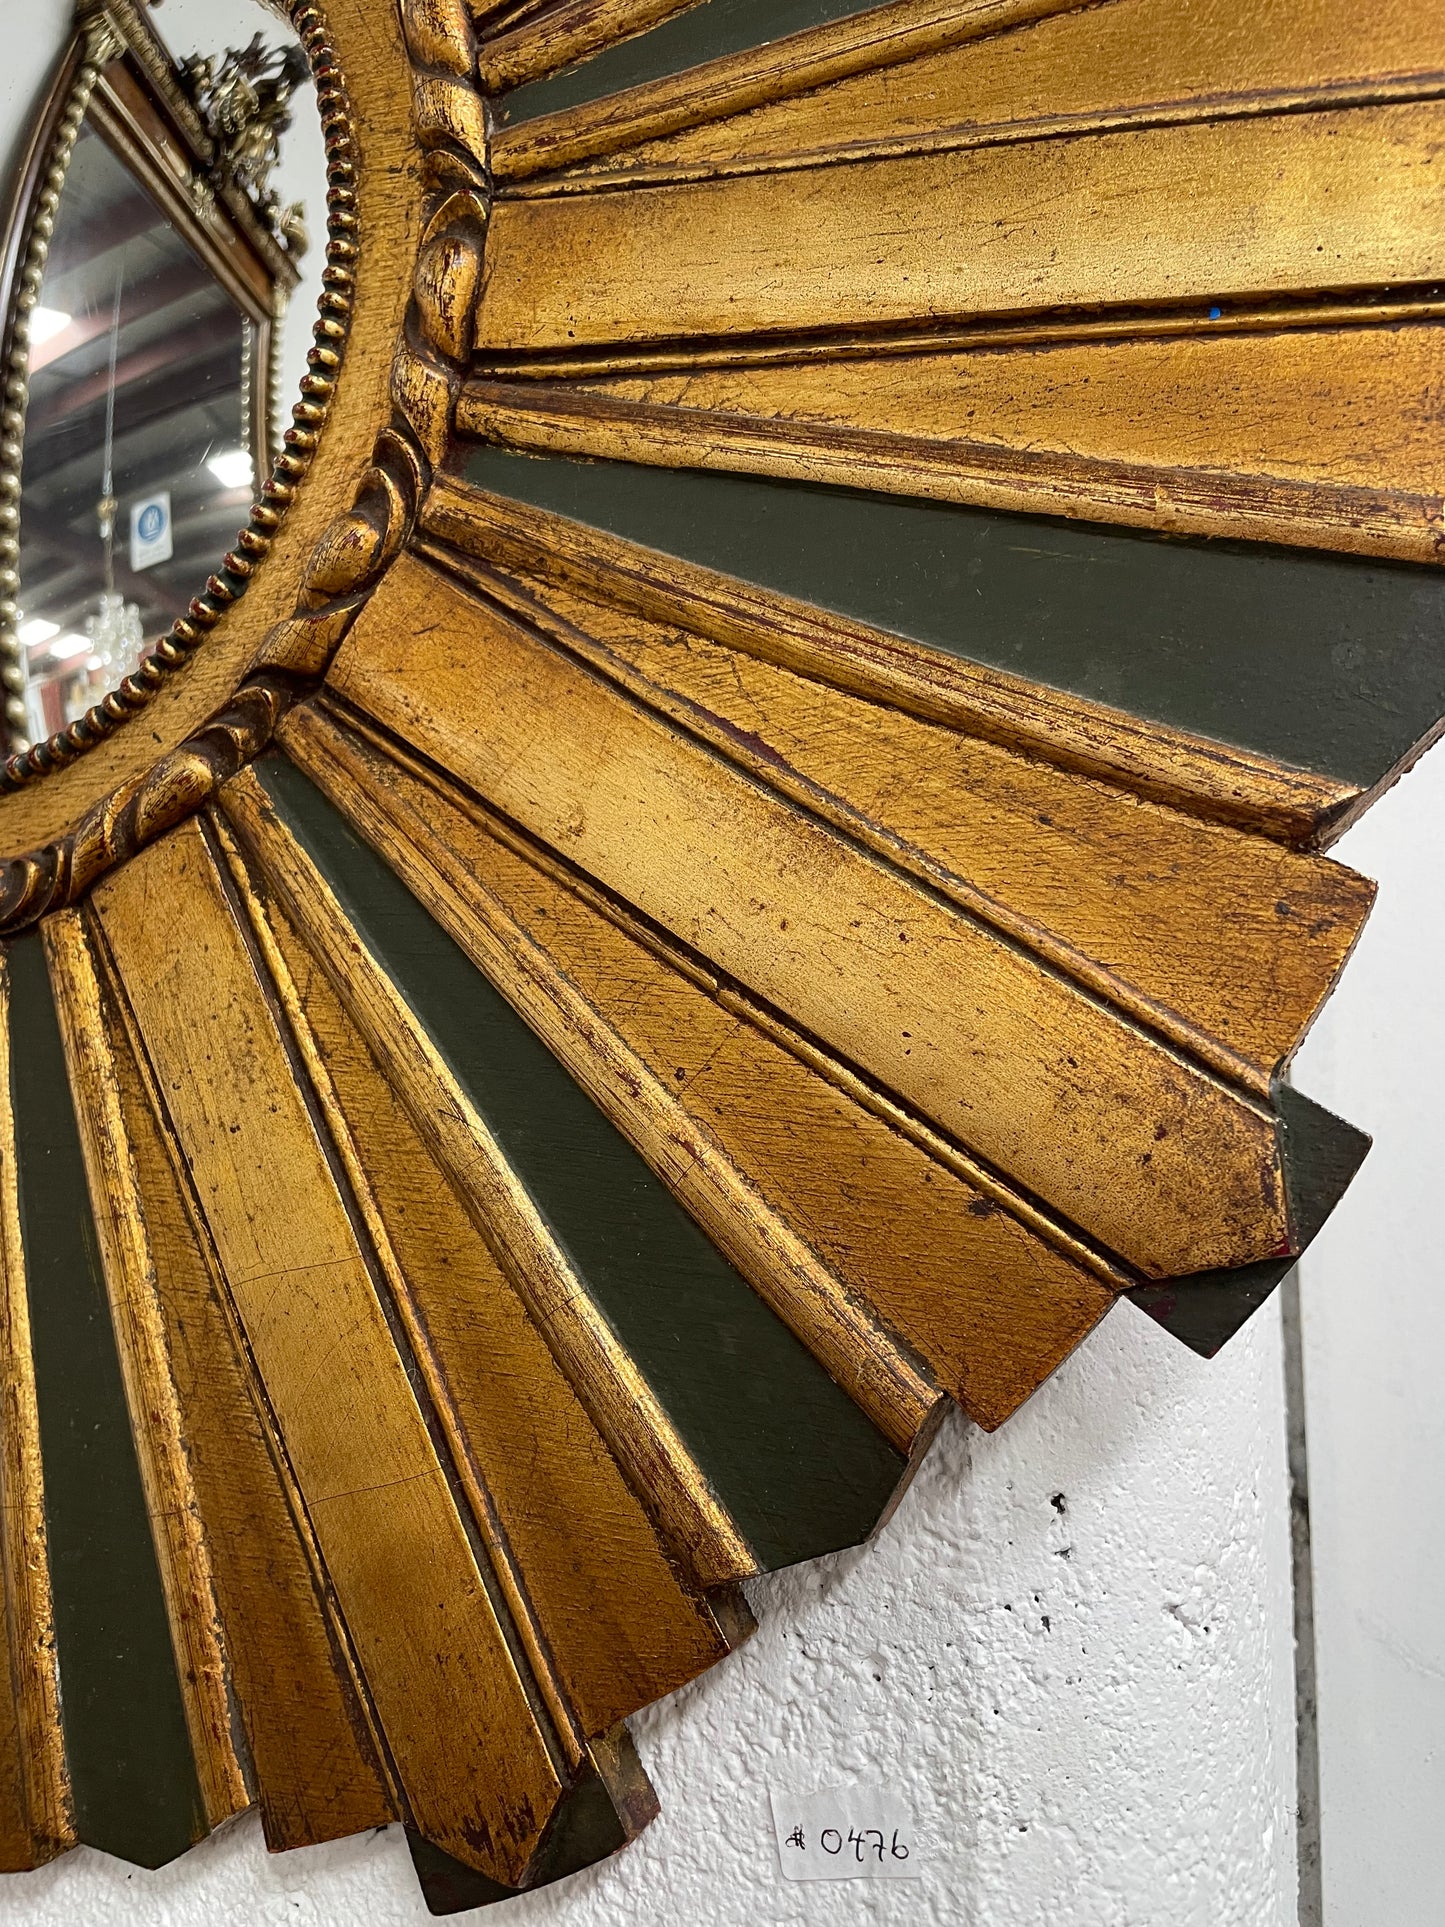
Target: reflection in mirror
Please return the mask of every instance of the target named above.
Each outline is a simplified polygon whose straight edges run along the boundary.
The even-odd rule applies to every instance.
[[[93,129],[83,126],[72,161],[37,310],[31,321],[30,388],[22,473],[21,565],[22,639],[29,653],[32,736],[43,738],[74,720],[139,665],[147,639],[157,638],[184,609],[244,517],[253,483],[251,371],[255,329]]]
[[[267,13],[264,36],[237,35],[238,49],[175,60],[143,17],[119,6],[97,43],[96,8],[86,4],[86,45],[100,70],[74,136],[28,321],[28,388],[22,449],[16,650],[24,670],[25,738],[39,742],[79,719],[136,669],[220,563],[241,525],[272,454],[274,393],[284,314],[305,245],[305,207],[282,203],[272,181],[291,116],[287,101],[307,76],[299,47],[282,45],[283,24]],[[217,33],[251,26],[252,0],[206,0],[206,20]],[[321,176],[314,203],[319,218],[325,191]]]

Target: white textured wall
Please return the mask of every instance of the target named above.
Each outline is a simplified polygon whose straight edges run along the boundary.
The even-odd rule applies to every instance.
[[[1215,1364],[1204,1366],[1126,1305],[1008,1427],[990,1439],[958,1423],[948,1429],[877,1544],[754,1586],[762,1631],[725,1666],[635,1723],[641,1752],[663,1800],[664,1818],[620,1859],[501,1910],[497,1927],[936,1927],[1293,1927],[1292,1685],[1277,1317],[1267,1311]],[[129,1872],[91,1852],[0,1884],[0,1922],[33,1927],[351,1927],[395,1927],[427,1918],[395,1834],[268,1860],[250,1822],[156,1875]],[[904,1790],[939,1849],[927,1881],[895,1885],[785,1886],[776,1870],[767,1802],[769,1783],[805,1788],[875,1775]]]
[[[1435,1927],[1445,1916],[1437,1847],[1445,1801],[1445,1543],[1437,1516],[1445,1483],[1441,1374],[1445,1351],[1445,1273],[1440,1218],[1445,1142],[1445,748],[1435,750],[1343,840],[1337,853],[1382,883],[1381,897],[1345,979],[1301,1057],[1301,1078],[1316,1096],[1375,1134],[1375,1149],[1304,1269],[1302,1297],[1315,1573],[1326,1927]]]

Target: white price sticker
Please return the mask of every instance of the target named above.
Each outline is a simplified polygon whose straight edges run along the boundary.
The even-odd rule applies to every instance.
[[[797,1880],[909,1879],[923,1876],[923,1856],[911,1818],[895,1793],[857,1786],[823,1790],[807,1796],[773,1790],[770,1795],[781,1870],[785,1878]]]

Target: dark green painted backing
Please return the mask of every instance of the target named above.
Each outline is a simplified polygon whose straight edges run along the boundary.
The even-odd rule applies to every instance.
[[[718,1251],[639,1155],[483,975],[308,779],[291,764],[272,757],[256,767],[279,814],[318,865],[373,954],[399,989],[491,1130],[598,1305],[640,1369],[765,1569],[778,1567],[859,1542],[870,1533],[902,1475],[905,1463]]]
[[[558,1810],[536,1858],[527,1892],[581,1871],[620,1850],[628,1841],[602,1778],[590,1768]],[[435,1915],[451,1915],[514,1897],[516,1892],[448,1855],[414,1830],[408,1829],[408,1842],[417,1876],[429,1911]]]
[[[1292,1217],[1301,1255],[1321,1230],[1363,1162],[1372,1142],[1366,1135],[1288,1086],[1278,1085],[1275,1095]],[[1294,1269],[1300,1260],[1298,1256],[1229,1270],[1210,1271],[1160,1284],[1136,1288],[1127,1294],[1138,1306],[1202,1356],[1213,1358]]]
[[[519,87],[502,98],[502,117],[505,123],[520,122],[581,104],[868,9],[878,0],[702,0],[702,3],[559,74]]]
[[[944,651],[1364,787],[1372,786],[1445,716],[1445,568],[1371,563],[1309,551],[1173,540],[1144,533],[732,475],[523,455],[488,446],[469,455],[464,472],[473,483]]]
[[[162,1590],[130,1425],[61,1039],[40,936],[31,932],[10,945],[10,1039],[20,1215],[38,1402],[64,1735],[80,1841],[137,1864],[156,1868],[182,1853],[206,1831]]]

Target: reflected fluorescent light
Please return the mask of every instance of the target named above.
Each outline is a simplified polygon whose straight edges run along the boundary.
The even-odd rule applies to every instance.
[[[50,340],[71,325],[72,315],[61,311],[40,306],[32,311],[29,324],[29,338],[31,346],[39,346]]]
[[[93,646],[88,637],[72,632],[60,635],[51,643],[48,653],[48,659],[53,666],[74,661],[77,656],[89,654]]]
[[[18,630],[19,641],[27,647],[34,647],[49,641],[60,633],[59,625],[42,618],[34,618],[21,623]]]
[[[253,467],[250,455],[244,450],[237,448],[219,452],[207,460],[206,467],[224,487],[230,489],[249,487],[253,479]]]

